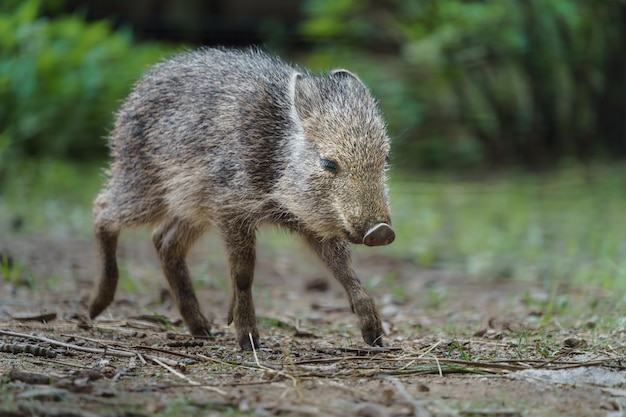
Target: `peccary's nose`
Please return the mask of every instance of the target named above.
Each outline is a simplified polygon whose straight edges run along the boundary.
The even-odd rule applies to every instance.
[[[378,246],[387,245],[393,242],[395,238],[395,234],[393,230],[389,224],[385,223],[379,223],[368,230],[363,239],[363,243],[368,246]]]

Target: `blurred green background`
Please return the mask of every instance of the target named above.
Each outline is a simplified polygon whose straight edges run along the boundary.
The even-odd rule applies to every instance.
[[[148,65],[182,48],[205,44],[247,45],[255,43],[314,69],[345,66],[359,73],[379,98],[395,142],[396,163],[409,168],[452,168],[518,166],[538,168],[557,166],[564,161],[606,160],[626,157],[626,53],[626,0],[503,0],[479,1],[441,0],[397,1],[335,0],[267,1],[261,5],[253,1],[170,1],[118,2],[43,0],[4,0],[0,5],[0,147],[4,157],[28,155],[79,158],[105,156],[104,140],[114,112],[134,81]]]
[[[3,0],[0,4],[0,233],[62,234],[90,234],[90,205],[100,186],[107,155],[105,139],[115,111],[135,81],[149,65],[182,49],[203,45],[244,46],[254,44],[314,70],[343,66],[359,74],[378,98],[394,141],[390,187],[398,240],[386,251],[425,267],[450,268],[491,278],[546,279],[596,283],[608,288],[626,287],[626,177],[623,163],[626,150],[626,0],[270,0],[258,3],[252,0],[160,0],[136,2],[121,1]]]

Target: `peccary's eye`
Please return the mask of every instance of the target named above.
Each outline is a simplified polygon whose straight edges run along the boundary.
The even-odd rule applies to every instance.
[[[322,158],[320,161],[320,164],[322,168],[334,174],[338,173],[338,167],[337,163],[331,160],[326,159]]]

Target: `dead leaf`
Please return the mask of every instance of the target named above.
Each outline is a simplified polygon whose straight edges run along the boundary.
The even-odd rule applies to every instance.
[[[310,280],[305,284],[305,288],[307,291],[318,292],[324,292],[328,291],[329,287],[330,287],[328,279],[319,277],[318,278],[314,278]]]
[[[427,385],[423,384],[419,384],[416,389],[417,389],[418,392],[429,392],[430,390],[430,389]]]
[[[583,339],[572,338],[568,338],[563,341],[563,346],[566,348],[573,349],[586,346],[587,342]]]
[[[294,337],[311,338],[316,338],[319,337],[312,332],[301,328],[296,326],[295,328]]]
[[[336,312],[349,312],[350,310],[349,306],[344,304],[340,305],[334,304],[326,304],[316,301],[310,304],[312,309],[322,311],[327,313]]]
[[[482,337],[487,333],[489,329],[483,329],[478,331],[473,334],[473,337]]]

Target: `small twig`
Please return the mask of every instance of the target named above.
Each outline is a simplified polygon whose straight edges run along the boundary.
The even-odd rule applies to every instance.
[[[442,342],[441,338],[440,340],[433,344],[429,347],[423,352],[418,356],[421,357],[422,357],[429,354],[433,350],[442,343]]]
[[[179,378],[187,381],[190,385],[197,386],[208,391],[214,392],[219,394],[223,396],[227,396],[226,392],[215,387],[211,386],[204,385],[196,381],[177,371],[173,368],[163,362],[159,358],[152,356],[148,356],[146,357],[164,368]]]
[[[241,368],[251,370],[258,371],[258,368],[253,366],[249,366],[245,364],[234,363],[222,361],[221,360],[209,357],[202,354],[196,354],[193,358],[199,358],[206,362],[206,361],[215,363],[220,365],[237,368]]]
[[[65,333],[60,336],[73,338],[78,339],[94,343],[104,347],[113,346],[118,346],[122,348],[128,348],[128,346],[118,341],[110,340],[106,340],[93,338],[80,335],[70,334],[65,334]]]
[[[25,359],[30,363],[37,365],[49,366],[51,364],[57,364],[65,366],[74,367],[82,369],[92,369],[92,367],[87,366],[71,362],[66,361],[62,361],[54,359],[48,359],[44,361],[42,361],[30,358]]]
[[[113,349],[101,349],[84,347],[72,344],[62,342],[47,338],[48,337],[37,336],[13,332],[8,331],[0,330],[0,335],[10,336],[42,341],[43,342],[80,351],[92,353],[102,354],[120,357],[131,357],[136,356],[136,353],[129,352]]]
[[[45,323],[55,320],[57,317],[56,311],[51,313],[45,313],[33,315],[21,316],[12,316],[11,318],[14,320],[23,322],[34,321]]]
[[[418,358],[422,358],[426,355],[427,355],[435,349],[438,345],[442,343],[442,340],[440,340],[430,346],[423,352],[418,356]],[[432,356],[435,358],[437,367],[439,372],[439,376],[442,377],[443,375],[441,367],[439,362],[435,355]],[[416,359],[414,359],[410,361],[410,362],[400,369],[400,371],[402,371],[407,368],[413,365],[416,361]],[[409,358],[404,358],[405,361]]]
[[[403,385],[398,379],[391,377],[387,378],[395,385],[396,390],[405,401],[413,410],[415,417],[427,417],[431,415],[424,407],[421,402],[414,399],[406,390]]]
[[[536,369],[545,367],[552,363],[557,361],[568,354],[564,353],[561,353],[547,360],[546,360],[535,367]]]
[[[299,398],[301,401],[304,397],[299,385],[298,380],[293,376],[287,373],[277,370],[268,367],[261,364],[256,353],[255,344],[251,333],[249,333],[249,338],[251,343],[253,355],[256,363],[259,368],[264,370],[268,372],[275,373],[279,375],[283,376],[291,380],[293,383],[294,388]]]
[[[31,415],[35,415],[43,417],[98,417],[97,415],[90,412],[84,411],[50,407],[49,403],[40,405],[38,403],[31,401],[21,402],[17,404],[19,411],[27,412]]]
[[[331,379],[327,381],[327,385],[328,384],[346,391],[358,397],[361,401],[366,401],[371,399],[371,393],[367,393],[348,385],[342,384]]]
[[[50,376],[36,373],[20,371],[14,369],[9,372],[8,376],[11,381],[20,381],[28,384],[43,385],[49,385],[53,380]]]
[[[358,356],[363,356],[371,354],[377,354],[398,352],[402,352],[404,350],[399,347],[372,347],[372,346],[356,348],[352,347],[339,347],[318,345],[314,347],[317,352],[333,355],[337,352],[346,353],[351,353]],[[370,358],[374,358],[374,356],[369,356]]]
[[[582,362],[564,363],[560,366],[555,366],[548,369],[553,370],[559,370],[576,368],[583,367],[597,366],[607,364],[605,363],[613,361],[616,359],[603,359],[601,360]],[[533,368],[536,369],[538,368]]]
[[[389,358],[378,358],[370,356],[344,356],[342,357],[322,358],[304,359],[292,362],[296,365],[310,364],[319,363],[329,363],[349,361],[357,361],[362,360],[371,362],[381,360],[394,360]]]
[[[435,356],[434,356],[439,374],[440,377],[443,377],[443,374],[441,366],[439,361],[437,357]]]
[[[131,347],[134,349],[138,349],[155,352],[167,354],[184,358],[197,360],[197,357],[194,355],[178,352],[173,351],[161,348],[154,347],[150,346],[144,346],[136,345]]]
[[[137,356],[139,358],[143,365],[146,365],[147,363],[147,362],[144,358],[142,354],[138,353]]]

